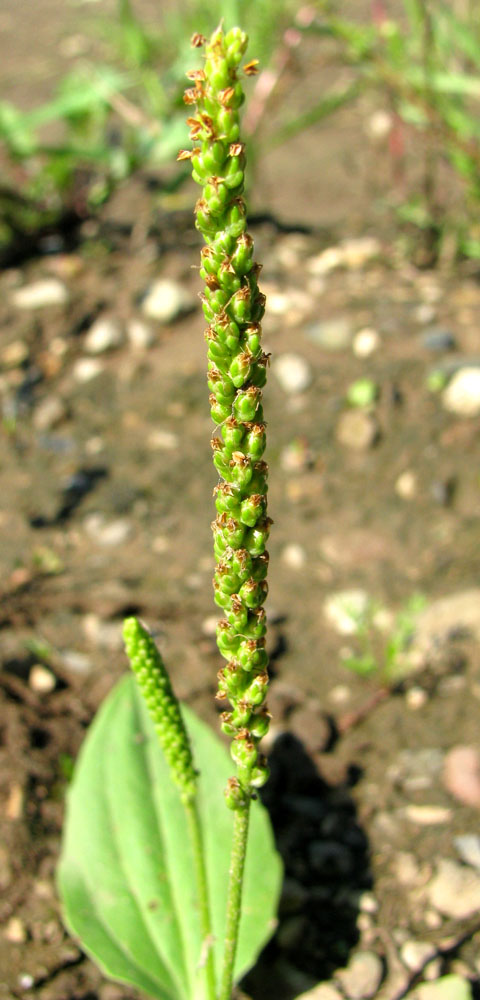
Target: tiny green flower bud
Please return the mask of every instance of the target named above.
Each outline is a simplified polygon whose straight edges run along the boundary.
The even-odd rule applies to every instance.
[[[250,717],[249,730],[254,737],[259,740],[263,738],[268,733],[271,718],[270,714],[264,706],[260,711],[254,714]]]
[[[225,800],[228,807],[232,810],[236,810],[240,808],[245,808],[248,801],[248,796],[247,794],[236,777],[232,777],[228,779],[225,791]]]
[[[261,396],[260,391],[256,386],[252,386],[237,393],[234,403],[234,412],[237,418],[243,422],[249,422],[254,421],[260,404],[260,400]]]
[[[235,762],[244,769],[249,769],[257,765],[258,753],[255,743],[249,737],[249,732],[241,731],[234,739],[231,745],[231,755]]]
[[[250,527],[254,526],[260,518],[264,516],[266,507],[265,497],[260,494],[252,494],[242,502],[240,510],[240,519],[242,522]]]
[[[244,583],[242,585],[238,592],[240,597],[249,609],[255,609],[264,603],[268,592],[268,586],[266,581],[256,581],[251,578]]]
[[[259,755],[257,763],[252,769],[249,776],[249,783],[254,788],[260,788],[267,782],[270,772],[268,764],[265,757],[263,755]]]

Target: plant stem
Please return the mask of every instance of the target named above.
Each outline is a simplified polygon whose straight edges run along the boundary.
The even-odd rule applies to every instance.
[[[229,878],[225,940],[223,965],[220,992],[218,1000],[231,1000],[232,987],[240,919],[244,869],[246,853],[249,818],[250,796],[244,806],[236,809],[234,813],[234,823]]]
[[[202,834],[196,801],[193,799],[184,803],[188,822],[188,826],[194,861],[194,866],[202,936],[202,951],[200,962],[205,974],[206,997],[210,1000],[216,1000],[216,990],[212,928],[208,892],[208,886]]]

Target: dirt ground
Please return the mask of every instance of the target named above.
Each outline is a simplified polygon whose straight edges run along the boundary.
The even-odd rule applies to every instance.
[[[479,275],[471,265],[420,271],[399,251],[389,217],[379,214],[371,173],[376,153],[366,142],[364,117],[344,115],[278,151],[266,164],[253,207],[252,229],[269,303],[264,326],[265,349],[273,354],[265,397],[269,441],[271,534],[269,611],[272,670],[271,780],[265,792],[287,876],[277,934],[241,989],[254,1000],[290,1000],[320,981],[331,981],[340,998],[353,996],[338,974],[358,951],[381,959],[373,994],[379,1000],[400,1000],[414,984],[454,971],[469,980],[480,997],[479,908],[438,906],[432,885],[448,859],[471,876],[478,895],[478,870],[459,852],[458,839],[477,836],[480,792],[468,797],[446,776],[453,747],[466,746],[477,761],[480,684],[478,585],[480,502],[478,418],[450,411],[426,383],[433,370],[478,366]],[[214,695],[219,662],[212,637],[211,536],[213,473],[197,263],[200,244],[189,208],[173,211],[159,204],[139,236],[138,218],[149,218],[151,202],[146,177],[137,177],[115,196],[97,223],[82,226],[71,243],[7,269],[0,276],[0,388],[2,396],[0,678],[0,1000],[135,1000],[134,990],[107,982],[62,927],[54,880],[67,786],[76,756],[96,708],[126,668],[119,632],[124,615],[137,612],[156,632],[178,694],[216,726]],[[67,8],[60,22],[56,3],[41,2],[45,17],[27,26],[30,4],[18,2],[21,46],[27,50],[28,32],[44,32],[45,45],[30,49],[20,86],[10,44],[13,14],[2,4],[5,94],[17,100],[34,94],[43,71],[59,72],[54,57],[61,40],[81,31],[87,5]],[[367,680],[346,669],[344,657],[362,646],[328,611],[333,597],[353,590],[382,609],[373,637],[380,670]],[[413,643],[412,667],[399,684],[385,686],[381,668],[395,617],[415,592],[424,595],[427,611]],[[194,301],[188,313],[166,324],[144,317],[142,298],[158,277],[178,282]],[[68,302],[31,311],[14,305],[18,288],[52,277],[68,292]],[[375,382],[379,396],[345,440],[346,398],[350,384],[365,376]],[[118,345],[92,358],[85,338],[97,318],[113,319],[123,334]],[[290,353],[302,361],[306,384],[297,391],[281,377],[275,361]],[[146,324],[152,340],[142,349],[124,334],[134,321]],[[356,334],[374,330],[372,353],[362,357]],[[340,248],[338,266],[328,266],[320,256],[328,247]],[[361,235],[379,240],[371,252],[350,240]],[[406,945],[429,944],[415,964]],[[83,376],[82,362],[98,366]]]

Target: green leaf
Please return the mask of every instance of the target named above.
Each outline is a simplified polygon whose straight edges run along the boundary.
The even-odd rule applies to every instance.
[[[129,677],[116,686],[98,713],[83,746],[68,795],[66,824],[58,877],[66,924],[108,976],[139,988],[158,1000],[203,1000],[201,972],[202,939],[193,878],[193,862],[184,811],[134,679]],[[219,969],[224,933],[229,860],[233,817],[224,804],[223,788],[231,770],[231,759],[210,728],[183,707],[200,774],[198,803],[205,847],[215,945],[215,961]],[[237,978],[249,968],[276,926],[274,918],[282,873],[267,814],[258,802],[253,803],[247,860],[243,912],[236,968]]]

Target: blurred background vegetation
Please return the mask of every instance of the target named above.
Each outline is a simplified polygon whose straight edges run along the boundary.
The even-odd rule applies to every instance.
[[[169,205],[181,204],[181,190],[189,171],[174,163],[177,150],[188,143],[182,97],[186,70],[192,67],[191,33],[209,33],[222,17],[227,25],[240,22],[250,36],[249,55],[259,57],[261,71],[252,83],[244,122],[253,168],[258,171],[266,154],[347,108],[369,101],[369,126],[384,161],[375,197],[391,211],[392,226],[407,254],[415,246],[416,264],[431,266],[443,259],[480,258],[480,7],[477,0],[375,0],[357,5],[335,0],[210,0],[183,0],[180,6],[159,6],[155,21],[142,17],[134,0],[117,0],[113,18],[91,6],[84,30],[95,35],[94,57],[72,52],[71,67],[56,84],[49,97],[26,110],[6,95],[0,102],[0,257],[4,263],[15,258],[18,248],[34,250],[38,236],[57,227],[71,227],[99,212],[115,191],[137,172],[157,179],[155,196]],[[301,110],[289,99],[296,86],[302,90]],[[380,152],[371,161],[374,172]]]

